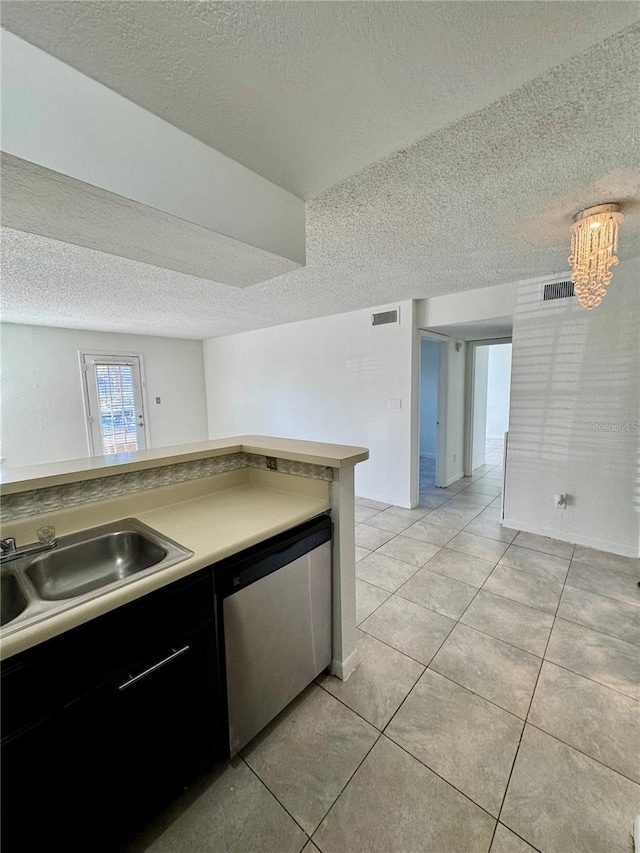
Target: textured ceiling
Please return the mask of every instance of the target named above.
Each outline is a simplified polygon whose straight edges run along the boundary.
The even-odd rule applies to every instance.
[[[640,108],[637,95],[640,85],[640,26],[636,25],[609,39],[500,100],[369,167],[321,195],[307,206],[307,267],[241,290],[21,232],[7,231],[4,236],[3,289],[5,321],[201,338],[231,333],[406,299],[427,297],[566,271],[571,216],[584,206],[611,200],[621,201],[626,217],[621,230],[621,257],[640,252]]]
[[[1,25],[302,198],[309,199],[370,164],[491,103],[638,19],[637,2],[344,2],[103,2],[3,0]]]

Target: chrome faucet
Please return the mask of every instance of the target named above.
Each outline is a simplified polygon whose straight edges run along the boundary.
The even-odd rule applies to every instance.
[[[0,563],[6,562],[17,559],[21,557],[52,549],[58,545],[54,526],[47,526],[37,529],[38,542],[30,545],[22,546],[17,546],[15,537],[10,537],[0,540]]]

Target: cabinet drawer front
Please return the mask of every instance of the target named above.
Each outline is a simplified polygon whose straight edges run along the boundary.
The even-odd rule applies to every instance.
[[[3,739],[45,717],[122,671],[135,666],[142,667],[160,649],[165,649],[186,633],[212,619],[214,612],[213,588],[210,570],[203,570],[82,625],[8,660],[2,668],[2,735]]]

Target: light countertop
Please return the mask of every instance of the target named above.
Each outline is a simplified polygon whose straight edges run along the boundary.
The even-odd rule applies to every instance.
[[[134,580],[129,584],[32,625],[20,629],[0,639],[0,658],[4,659],[118,607],[250,546],[267,539],[330,509],[328,488],[322,493],[317,486],[313,492],[304,494],[297,490],[287,491],[260,484],[254,479],[240,485],[164,506],[151,508],[135,514],[136,518],[194,552],[194,556],[174,566]],[[250,452],[266,452],[262,449]]]
[[[50,463],[19,468],[6,469],[0,473],[0,483],[3,494],[7,495],[133,471],[241,452],[278,457],[283,459],[337,468],[351,466],[368,459],[369,455],[367,448],[265,436],[254,436],[248,435],[128,453]]]

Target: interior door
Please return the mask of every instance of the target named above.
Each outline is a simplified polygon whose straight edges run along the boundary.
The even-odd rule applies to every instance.
[[[92,455],[97,456],[142,450],[147,448],[142,376],[140,357],[135,355],[118,356],[84,353],[82,357],[86,396],[89,443]]]

